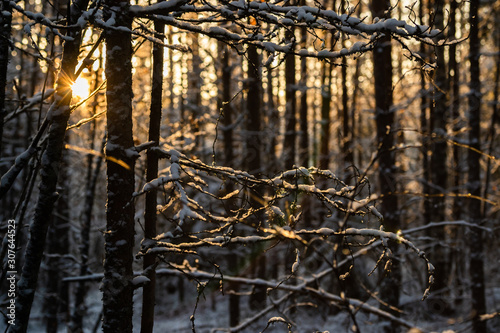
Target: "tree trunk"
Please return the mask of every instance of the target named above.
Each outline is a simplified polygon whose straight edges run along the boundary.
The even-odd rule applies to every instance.
[[[5,107],[5,103],[7,80],[7,71],[9,59],[11,39],[12,8],[9,0],[2,0],[2,14],[0,17],[0,27],[1,25],[0,34],[0,157],[2,156],[3,148],[2,141],[3,137],[4,119],[6,112]]]
[[[134,201],[132,195],[134,191],[134,171],[135,157],[131,150],[134,146],[132,132],[132,50],[130,33],[119,30],[105,30],[106,47],[107,109],[107,139],[105,152],[107,168],[107,193],[105,246],[104,277],[101,287],[103,294],[103,333],[121,332],[125,333],[132,332],[133,294],[132,280],[133,276],[132,266],[133,260],[134,232]],[[104,14],[109,17],[111,9],[116,17],[116,26],[121,26],[127,29],[131,29],[131,19],[127,14],[129,1],[122,1],[118,2],[109,0],[105,3],[110,7]]]
[[[320,141],[319,164],[319,169],[329,169],[329,159],[330,123],[330,115],[331,92],[331,88],[332,72],[330,64],[326,62],[322,62],[322,73],[321,96],[321,109],[320,132]]]
[[[342,169],[346,169],[353,164],[353,160],[352,149],[351,145],[352,143],[351,123],[353,123],[355,119],[350,119],[348,102],[349,98],[347,82],[347,57],[342,57],[341,74],[342,100],[342,145],[341,143],[343,162]],[[346,11],[346,1],[342,0],[340,5],[342,11]],[[342,48],[346,48],[346,41],[345,36],[342,36],[341,45],[342,43]]]
[[[247,98],[246,147],[247,151],[246,162],[247,160],[246,168],[250,174],[258,174],[262,171],[261,156],[262,145],[261,140],[261,103],[262,95],[261,91],[262,87],[261,80],[261,64],[257,50],[254,46],[248,46],[248,91]],[[258,287],[250,297],[249,302],[250,308],[254,310],[263,308],[266,302],[266,292],[265,288]],[[255,270],[258,278],[265,278],[265,256],[261,251],[257,250],[257,263],[259,267]],[[257,208],[260,204],[257,198],[262,196],[262,190],[259,188],[249,189],[249,202],[252,207]],[[256,226],[260,223],[260,217],[256,216],[253,222]]]
[[[307,58],[302,56],[300,66],[301,79],[300,94],[300,131],[299,154],[299,162],[300,166],[309,167],[309,143],[308,112],[308,104],[307,100],[308,98],[307,78],[308,80],[307,71]],[[301,31],[301,48],[306,50],[307,46],[307,28],[302,26]],[[302,0],[302,4],[306,3]]]
[[[377,138],[379,152],[378,161],[378,173],[380,192],[383,197],[380,208],[381,213],[384,217],[383,222],[384,230],[391,232],[397,232],[400,227],[397,195],[390,195],[396,191],[396,175],[394,143],[394,110],[392,110],[393,99],[392,92],[392,72],[391,49],[391,39],[389,35],[384,35],[376,44],[373,52],[375,91]],[[397,245],[389,241],[389,246],[394,254],[390,273],[383,279],[381,287],[381,298],[390,306],[398,308],[399,302],[401,276],[400,265],[397,256]],[[372,11],[374,17],[384,17],[384,12],[390,8],[390,0],[372,0]],[[397,326],[393,323],[383,328],[385,332],[397,332]],[[398,312],[387,308],[393,315],[398,316]]]
[[[433,107],[430,113],[430,124],[432,133],[431,156],[430,165],[432,186],[430,187],[431,201],[431,222],[441,222],[446,220],[445,208],[445,197],[448,186],[447,149],[447,140],[446,142],[447,130],[448,106],[446,93],[448,90],[447,70],[444,55],[444,47],[437,47],[435,51],[437,67],[434,75]],[[446,290],[448,283],[450,269],[448,260],[449,256],[447,252],[445,228],[430,228],[429,236],[434,239],[435,244],[429,252],[429,260],[435,265],[435,282],[432,288],[433,291],[440,291],[444,297],[438,296],[440,302],[434,302],[433,298],[428,301],[433,302],[433,310],[444,314],[450,310],[445,299]],[[434,21],[437,29],[443,30],[444,25],[443,0],[435,1],[435,14]]]
[[[296,66],[295,55],[287,53],[285,61],[285,80],[286,84],[285,93],[286,104],[285,119],[285,127],[283,151],[284,168],[288,170],[293,168],[295,163],[296,151],[296,125],[297,121],[296,116],[296,83],[295,74]],[[293,27],[286,31],[286,35],[287,43],[290,43],[294,38]]]
[[[18,284],[18,293],[16,303],[16,320],[15,325],[9,328],[9,332],[26,332],[37,283],[40,265],[46,241],[47,230],[54,204],[58,197],[56,187],[67,124],[70,115],[71,89],[71,83],[74,79],[75,68],[77,63],[81,38],[81,31],[71,31],[67,33],[74,39],[65,41],[60,74],[58,78],[55,99],[55,105],[52,111],[52,120],[47,139],[47,148],[42,157],[40,191],[34,217],[30,227],[30,237],[25,254],[25,259],[20,280]],[[75,23],[81,14],[88,7],[88,0],[76,0],[71,7],[68,17],[68,25]]]
[[[151,103],[149,133],[148,141],[154,141],[159,146],[162,109],[163,75],[163,66],[164,50],[163,46],[155,43],[153,46],[153,65]],[[155,294],[156,277],[155,268],[156,259],[154,254],[146,254],[144,257],[143,267],[145,274],[150,280],[143,288],[143,302],[141,324],[141,333],[152,333],[154,324]],[[145,205],[144,226],[144,239],[153,239],[156,235],[157,209],[157,190],[154,189],[146,193]],[[158,157],[154,150],[148,148],[146,159],[146,181],[149,182],[158,177]],[[155,22],[154,27],[158,35],[156,37],[161,39],[164,32],[164,24],[159,22]]]
[[[477,197],[481,196],[480,160],[481,139],[480,134],[481,90],[479,61],[480,53],[480,42],[478,25],[479,17],[478,19],[479,0],[471,0],[469,17],[470,29],[469,46],[470,44],[469,56],[471,76],[469,98],[469,115],[468,119],[469,127],[469,145],[467,161],[468,161],[468,191],[473,197]],[[487,332],[487,327],[486,322],[480,318],[486,311],[485,290],[483,240],[482,229],[476,228],[471,228],[469,237],[470,243],[470,265],[472,300],[471,309],[473,325],[473,332],[478,333],[483,333]],[[477,199],[471,198],[469,202],[469,214],[470,222],[480,226],[483,217],[481,213],[481,202]]]
[[[224,128],[223,132],[224,158],[224,166],[229,167],[235,167],[234,163],[233,136],[233,108],[230,102],[231,98],[231,89],[232,67],[230,60],[230,50],[223,42],[218,42],[219,52],[222,56],[220,72],[221,82],[219,87],[221,99],[220,104],[222,111]],[[231,284],[229,298],[229,325],[233,327],[238,325],[240,321],[240,297],[236,294],[238,291],[238,283]],[[228,255],[228,262],[229,268],[232,274],[237,275],[238,260],[238,256],[234,250]],[[231,180],[227,180],[224,190],[224,194],[228,194],[234,191],[234,184]],[[233,200],[229,199],[226,206],[226,211],[230,212],[238,208]]]
[[[52,222],[49,228],[48,233],[47,255],[45,259],[46,275],[47,275],[46,296],[44,299],[44,315],[46,322],[46,333],[57,333],[59,324],[59,314],[67,313],[68,305],[68,284],[61,281],[66,272],[64,271],[65,261],[64,255],[69,253],[69,241],[68,241],[70,225],[69,197],[70,181],[68,171],[68,151],[64,151],[59,174],[59,184],[63,188],[56,204],[56,213],[52,217]],[[65,142],[69,141],[67,137]]]

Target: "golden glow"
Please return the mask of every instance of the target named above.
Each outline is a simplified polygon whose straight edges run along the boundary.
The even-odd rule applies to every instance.
[[[89,82],[85,78],[79,77],[78,77],[71,87],[74,99],[75,98],[82,99],[88,97],[90,93],[90,87]]]

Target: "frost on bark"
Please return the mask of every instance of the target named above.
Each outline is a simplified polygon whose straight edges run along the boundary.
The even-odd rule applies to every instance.
[[[67,33],[72,39],[66,41],[64,45],[61,68],[56,84],[55,103],[51,110],[52,114],[52,119],[47,138],[47,147],[41,159],[41,179],[39,187],[39,198],[35,210],[35,214],[29,230],[30,237],[25,251],[25,262],[22,269],[21,277],[18,283],[18,292],[16,304],[16,320],[15,325],[9,328],[9,332],[26,332],[38,278],[39,270],[45,246],[48,226],[54,205],[59,196],[56,189],[66,129],[70,113],[71,91],[71,84],[73,79],[78,57],[81,38],[81,32],[72,30]],[[82,10],[87,8],[89,2],[85,0],[77,1],[72,4],[68,19],[70,24],[76,22],[81,14]]]
[[[468,191],[472,196],[477,198],[481,196],[480,159],[481,155],[477,152],[481,150],[480,129],[481,91],[479,61],[480,53],[480,42],[478,24],[479,19],[478,16],[479,0],[472,0],[470,3],[469,24],[470,23],[469,55],[471,78],[470,82],[469,103],[469,146],[467,159],[468,163]],[[487,332],[486,321],[481,320],[480,316],[486,313],[485,289],[483,253],[483,242],[482,229],[478,228],[470,228],[470,266],[472,298],[471,311],[474,333],[482,333]],[[482,223],[481,204],[480,200],[474,199],[469,200],[469,214],[470,222],[478,225]]]
[[[387,34],[377,42],[373,51],[374,72],[377,139],[379,152],[378,161],[378,173],[380,192],[383,197],[380,208],[381,212],[384,217],[383,223],[384,231],[397,232],[400,227],[397,195],[390,195],[396,191],[396,178],[395,153],[392,149],[394,145],[394,118],[392,86],[391,39]],[[381,298],[389,305],[396,308],[399,306],[399,288],[401,277],[399,264],[396,253],[397,245],[393,242],[389,242],[389,248],[393,251],[392,262],[392,267],[382,282],[381,289]],[[390,0],[372,0],[373,17],[383,18],[384,12],[390,8]],[[391,326],[384,327],[384,332],[394,332],[398,329],[393,322]],[[388,309],[392,313],[397,316],[398,312]]]
[[[106,68],[107,88],[106,92],[107,106],[107,138],[105,150],[107,170],[107,193],[105,247],[104,278],[101,287],[103,294],[103,332],[132,332],[133,292],[132,280],[133,276],[132,268],[134,237],[134,202],[132,196],[134,189],[134,170],[135,156],[133,152],[132,121],[132,68],[131,59],[132,55],[131,36],[126,30],[131,28],[131,19],[127,14],[129,1],[107,1],[108,9],[105,13],[109,17],[112,12],[116,19],[116,26],[121,26],[120,30],[109,29],[105,31],[106,47]]]

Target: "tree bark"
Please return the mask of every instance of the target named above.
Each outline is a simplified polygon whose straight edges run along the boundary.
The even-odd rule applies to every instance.
[[[149,133],[148,141],[154,141],[159,146],[162,109],[163,77],[163,66],[164,50],[163,46],[155,43],[152,50],[153,64],[151,103]],[[154,325],[155,293],[156,278],[155,267],[156,258],[154,254],[149,253],[144,256],[143,267],[145,274],[150,280],[143,288],[143,301],[141,323],[141,333],[152,333]],[[156,235],[157,209],[157,190],[154,189],[146,193],[144,223],[144,239],[153,239]],[[150,182],[158,177],[158,163],[159,159],[154,150],[148,149],[146,157],[146,181]],[[164,24],[156,21],[154,26],[157,37],[161,39],[164,32]]]
[[[373,53],[375,92],[377,139],[379,152],[378,161],[378,173],[380,193],[383,197],[380,208],[381,213],[384,217],[383,222],[384,230],[391,232],[397,232],[400,226],[397,196],[392,194],[396,189],[396,175],[394,143],[394,118],[392,87],[392,78],[391,39],[388,34],[377,41]],[[399,302],[401,276],[400,265],[396,254],[392,259],[392,266],[390,272],[384,279],[381,286],[381,298],[390,306],[398,308]],[[385,17],[384,12],[390,8],[390,0],[372,0],[372,12],[374,17]],[[384,327],[384,332],[397,332],[397,325],[393,324]],[[397,245],[389,241],[389,246],[395,255],[397,252]],[[393,315],[398,316],[398,312],[388,308]]]
[[[248,46],[248,88],[247,101],[246,144],[247,154],[246,158],[247,162],[246,166],[249,173],[255,175],[262,172],[261,151],[262,151],[261,128],[261,102],[262,98],[261,67],[261,63],[257,49],[253,46]],[[258,287],[252,294],[249,299],[250,308],[254,310],[262,308],[266,303],[266,289]],[[265,255],[261,251],[257,249],[257,264],[256,275],[260,278],[265,278],[266,269]],[[257,198],[262,196],[262,188],[253,188],[249,190],[249,203],[251,207],[257,208],[260,204]],[[252,222],[257,227],[261,220],[260,216],[256,216]]]
[[[431,201],[431,207],[430,214],[431,222],[441,222],[445,220],[446,216],[445,212],[446,208],[445,203],[446,192],[448,187],[447,146],[446,137],[447,133],[448,106],[446,93],[449,89],[446,64],[444,51],[444,47],[437,47],[435,51],[437,67],[435,71],[434,81],[433,102],[433,106],[430,113],[430,125],[432,133],[431,153],[430,165],[432,186],[430,187]],[[450,266],[448,260],[449,256],[447,252],[446,241],[447,237],[444,228],[430,228],[429,236],[435,240],[435,244],[429,254],[429,258],[435,267],[435,282],[431,290],[446,293],[446,289],[448,285]],[[443,30],[444,25],[443,0],[435,1],[435,12],[434,21],[437,29]],[[439,297],[439,302],[433,303],[433,310],[444,314],[450,310],[445,297]]]
[[[296,77],[295,79],[296,62],[295,55],[287,53],[285,61],[285,80],[286,84],[285,93],[286,104],[285,119],[285,127],[283,151],[284,168],[288,170],[294,167],[296,155],[296,125],[297,121],[296,116],[297,109],[296,96]],[[291,28],[286,33],[287,43],[291,43],[294,38],[293,28]]]
[[[133,146],[132,125],[132,55],[131,36],[129,32],[109,29],[105,31],[106,48],[107,108],[107,139],[105,151],[107,170],[107,193],[105,246],[104,277],[101,287],[103,294],[103,332],[108,333],[117,332],[132,333],[133,293],[132,281],[133,277],[132,265],[133,261],[134,231],[134,203],[132,195],[134,191],[134,173],[135,155],[132,150]],[[131,18],[127,14],[130,1],[109,1],[105,2],[110,8],[104,13],[108,18],[112,10],[116,18],[116,25],[127,29],[131,29]]]
[[[68,161],[67,150],[63,154],[59,176],[59,184],[62,188],[62,192],[59,197],[56,203],[56,213],[52,217],[52,222],[48,231],[48,242],[46,251],[48,255],[45,259],[45,263],[47,280],[44,302],[44,315],[46,323],[46,333],[57,333],[59,324],[59,314],[67,313],[68,307],[68,284],[61,281],[66,272],[64,271],[65,261],[64,255],[69,253],[69,233],[70,221],[69,198],[69,178],[68,169],[69,165]],[[68,138],[64,142],[69,142]]]
[[[11,37],[12,7],[9,0],[2,0],[2,14],[0,17],[0,27],[1,25],[0,34],[0,157],[2,156],[3,148],[2,141],[3,137],[4,119],[6,114],[5,105],[7,78],[7,71],[9,60]]]
[[[300,109],[299,113],[300,123],[299,155],[299,163],[301,166],[308,167],[309,165],[309,139],[308,116],[308,97],[307,90],[308,92],[307,82],[308,78],[307,71],[307,58],[302,56],[300,64],[301,81],[300,94]],[[301,48],[307,48],[307,28],[302,26],[301,31]],[[305,4],[305,1],[302,1],[302,4]]]
[[[329,159],[330,123],[331,122],[330,115],[331,110],[330,106],[332,94],[331,93],[331,88],[332,72],[330,64],[326,62],[322,62],[322,74],[321,97],[321,104],[320,137],[319,166],[320,169],[329,169]]]
[[[467,159],[468,165],[468,190],[471,195],[477,197],[481,196],[480,159],[481,139],[480,134],[481,90],[479,60],[480,54],[480,41],[478,25],[479,17],[478,18],[479,0],[471,0],[470,5],[469,21],[470,25],[469,48],[470,46],[469,55],[471,78],[470,82],[469,103],[469,115],[468,119],[469,127],[469,146]],[[473,332],[478,333],[483,333],[487,332],[487,327],[486,322],[480,318],[486,311],[485,289],[483,253],[483,240],[482,229],[478,228],[471,228],[469,237],[470,243],[470,267],[472,299],[471,306],[473,326]],[[474,199],[470,199],[469,204],[469,214],[470,222],[480,226],[483,217],[481,213],[481,204],[480,200]]]

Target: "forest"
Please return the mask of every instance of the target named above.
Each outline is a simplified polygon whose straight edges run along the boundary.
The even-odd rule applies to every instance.
[[[7,332],[103,332],[107,333],[198,332],[478,332],[500,332],[500,248],[493,239],[500,234],[499,94],[500,68],[500,0],[64,0],[0,0],[0,239],[0,330]]]

